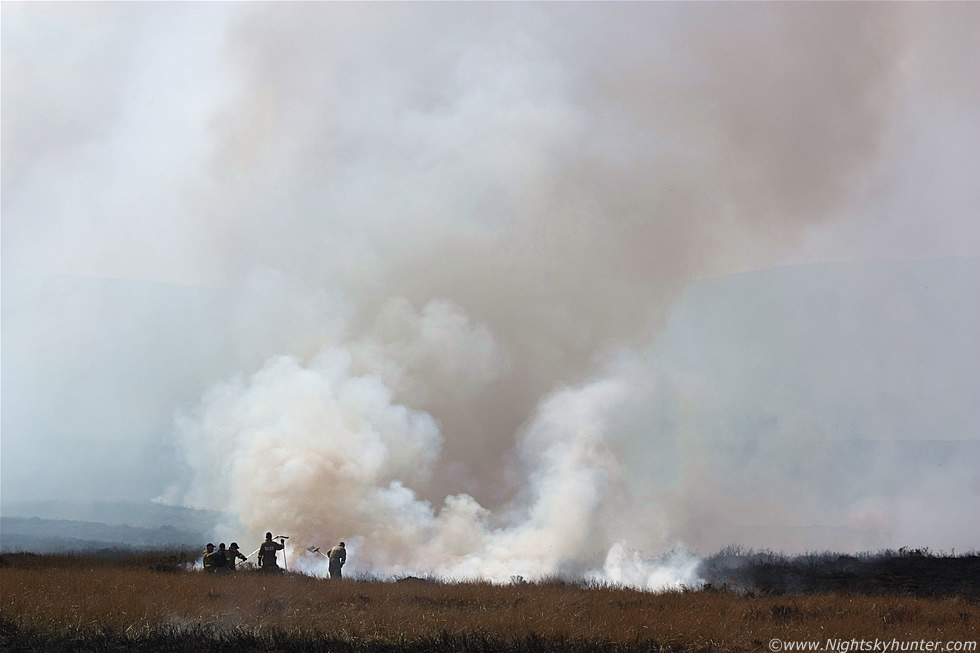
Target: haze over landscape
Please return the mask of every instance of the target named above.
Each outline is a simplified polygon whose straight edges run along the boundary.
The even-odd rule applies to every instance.
[[[3,3],[2,8],[2,514],[22,514],[31,501],[144,501],[217,511],[210,537],[256,543],[266,530],[289,534],[297,566],[316,572],[316,559],[300,557],[306,545],[349,541],[351,571],[501,578],[569,573],[654,588],[692,579],[692,559],[677,548],[706,555],[731,543],[787,551],[899,548],[976,549],[980,530],[980,346],[980,4],[370,3]]]

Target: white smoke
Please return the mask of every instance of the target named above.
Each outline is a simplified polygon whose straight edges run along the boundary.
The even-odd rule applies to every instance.
[[[596,574],[592,577],[603,582],[655,591],[660,591],[701,587],[705,582],[699,577],[700,557],[681,549],[674,550],[655,559],[644,557],[642,553],[618,543],[611,547],[606,557],[601,574]]]
[[[750,523],[764,505],[766,518],[791,525],[794,511],[774,499],[739,498],[700,449],[700,438],[723,431],[697,410],[710,396],[659,367],[650,343],[672,300],[693,277],[760,259],[869,194],[866,181],[887,128],[910,36],[904,12],[892,7],[758,8],[677,14],[647,7],[545,10],[511,7],[495,12],[393,8],[405,21],[364,8],[346,12],[322,5],[247,11],[227,42],[240,76],[242,105],[219,130],[214,195],[234,207],[242,254],[325,287],[339,287],[347,302],[344,327],[312,350],[270,360],[261,371],[215,388],[179,427],[194,481],[171,497],[202,506],[227,505],[252,537],[269,530],[289,532],[294,547],[351,542],[350,571],[509,579],[571,574],[653,589],[697,583],[694,556],[652,557],[725,534],[729,516]],[[646,23],[670,48],[656,47],[632,30]],[[788,426],[786,446],[810,425],[802,418]],[[244,182],[254,187],[255,207],[235,197]],[[480,31],[450,29],[479,14]]]
[[[394,310],[410,316],[412,339],[401,329],[376,332],[390,339],[367,342],[363,335],[349,347],[360,354],[362,366],[378,370],[358,375],[352,370],[353,355],[343,346],[326,348],[305,364],[292,357],[274,358],[257,374],[218,386],[206,396],[200,413],[180,421],[181,435],[197,482],[189,494],[169,498],[200,506],[227,505],[254,537],[266,528],[289,532],[293,542],[305,545],[345,539],[351,542],[352,570],[376,574],[407,573],[455,578],[506,580],[515,574],[531,580],[558,575],[569,569],[583,569],[609,546],[614,533],[601,531],[597,514],[609,505],[609,492],[624,480],[611,445],[615,436],[609,420],[633,392],[626,378],[610,376],[548,395],[522,432],[516,451],[523,479],[521,493],[508,505],[493,513],[467,494],[448,495],[439,508],[418,497],[411,485],[428,480],[443,441],[437,423],[429,414],[395,403],[386,376],[418,397],[409,373],[419,367],[429,370],[432,356],[447,345],[460,361],[474,361],[478,378],[497,366],[492,337],[484,325],[472,325],[460,308],[442,301],[430,305],[418,316],[400,300],[384,311],[387,325]],[[625,567],[619,543],[609,549],[602,574],[608,581],[658,589],[679,583],[664,576],[674,563],[652,570],[635,555]],[[637,582],[638,568],[646,569],[649,577]],[[689,569],[678,577],[690,579]]]
[[[351,544],[350,572],[433,573],[450,577],[589,575],[648,588],[693,583],[687,563],[662,556],[686,546],[703,553],[731,543],[799,549],[821,541],[807,527],[849,528],[841,546],[856,547],[925,532],[914,515],[942,503],[932,531],[971,542],[976,526],[954,524],[980,497],[976,472],[949,454],[952,469],[926,475],[906,449],[886,458],[860,449],[869,440],[975,437],[976,355],[959,281],[940,280],[947,299],[903,304],[914,293],[891,276],[840,302],[850,276],[792,305],[807,285],[797,278],[766,304],[764,287],[717,286],[695,313],[673,324],[698,279],[771,266],[806,241],[815,260],[836,259],[841,242],[855,259],[975,252],[977,198],[977,5],[569,3],[351,3],[78,5],[7,3],[3,8],[4,486],[25,494],[38,467],[50,470],[47,491],[60,497],[86,469],[99,496],[107,484],[93,469],[140,467],[103,454],[153,438],[169,447],[167,423],[176,406],[189,406],[176,425],[183,469],[143,483],[148,497],[182,471],[163,499],[229,512],[218,534],[242,542],[271,530],[290,535],[290,560],[311,545]],[[67,274],[69,281],[38,283],[33,275]],[[933,314],[940,315],[927,329],[907,316]]]
[[[485,325],[473,323],[460,307],[446,300],[432,300],[418,313],[405,298],[393,298],[381,307],[378,317],[365,334],[349,346],[358,368],[378,375],[400,400],[415,405],[426,405],[432,402],[436,391],[448,393],[448,400],[459,401],[473,399],[489,384],[505,376],[510,370],[510,361]]]

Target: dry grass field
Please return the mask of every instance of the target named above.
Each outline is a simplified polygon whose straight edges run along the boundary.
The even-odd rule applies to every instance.
[[[501,586],[476,583],[443,584],[414,579],[396,582],[350,580],[332,581],[291,574],[271,576],[253,571],[219,575],[187,570],[181,554],[105,559],[90,557],[0,555],[0,648],[7,650],[115,651],[119,650],[342,651],[514,650],[519,651],[765,651],[773,637],[784,641],[825,640],[976,641],[980,638],[980,605],[975,600],[829,594],[770,596],[739,595],[718,591],[692,591],[658,594],[558,582]]]

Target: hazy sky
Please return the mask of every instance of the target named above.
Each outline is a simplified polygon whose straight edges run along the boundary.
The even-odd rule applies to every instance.
[[[977,338],[980,224],[980,4],[850,3],[2,3],[2,498],[161,499],[229,511],[251,535],[273,528],[323,542],[341,537],[360,543],[365,568],[417,568],[435,548],[441,564],[461,574],[602,567],[609,577],[625,549],[660,553],[678,544],[706,552],[734,541],[773,548],[977,545],[979,532],[964,516],[980,509],[980,479],[968,464],[980,429]],[[826,265],[716,277],[816,262]]]

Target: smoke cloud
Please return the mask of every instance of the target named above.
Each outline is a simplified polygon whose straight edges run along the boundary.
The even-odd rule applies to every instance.
[[[863,373],[875,385],[889,361],[900,376],[916,366],[913,355],[848,363],[840,357],[849,336],[829,329],[830,363],[820,371],[754,377],[740,354],[786,352],[809,365],[800,315],[767,305],[772,332],[754,351],[730,334],[753,315],[750,305],[724,312],[727,291],[748,299],[755,290],[715,284],[715,316],[692,309],[692,282],[791,260],[821,258],[853,224],[877,237],[892,226],[906,171],[889,165],[928,110],[924,98],[942,98],[955,122],[980,102],[970,65],[951,66],[980,54],[976,34],[943,27],[977,21],[977,7],[862,4],[290,4],[98,6],[99,23],[113,38],[97,46],[75,30],[93,15],[80,8],[4,6],[4,297],[46,297],[26,272],[160,281],[210,288],[215,300],[183,317],[180,333],[209,331],[191,379],[161,373],[159,387],[205,390],[201,401],[166,395],[181,416],[165,438],[181,460],[160,500],[228,511],[218,535],[240,541],[273,530],[291,535],[287,554],[304,569],[319,569],[304,547],[348,541],[351,571],[500,579],[570,574],[655,589],[697,582],[695,551],[740,542],[776,548],[891,545],[915,510],[956,487],[962,508],[976,507],[980,485],[974,473],[957,467],[936,478],[918,472],[907,497],[886,502],[887,471],[841,488],[831,467],[853,456],[861,438],[922,438],[901,423],[892,434],[874,425],[889,408],[828,390],[842,374]],[[912,371],[953,363],[948,440],[969,439],[980,422],[962,399],[978,381],[967,363],[973,352]],[[961,251],[980,198],[958,189],[946,234],[917,257]],[[691,341],[676,324],[686,308],[692,326],[725,317],[727,329]],[[28,333],[30,319],[5,312],[4,332]],[[816,496],[795,487],[789,469],[827,464],[802,473]],[[963,288],[959,275],[936,313],[945,316]],[[39,107],[71,105],[71,117],[38,118]],[[875,292],[873,278],[846,308],[853,314]],[[914,332],[918,324],[899,311],[894,333]],[[64,31],[75,34],[52,55],[42,49]],[[980,169],[966,147],[959,175]],[[971,541],[978,533],[965,527],[943,542]],[[837,527],[830,539],[792,528]],[[38,190],[54,180],[67,190],[49,196]],[[936,46],[953,34],[962,53]],[[77,74],[90,66],[101,73],[94,80]]]

